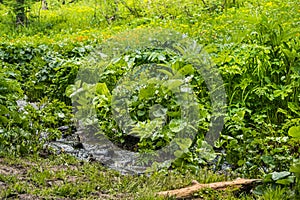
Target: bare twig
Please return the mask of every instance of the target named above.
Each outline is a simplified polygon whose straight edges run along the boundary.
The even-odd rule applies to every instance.
[[[184,188],[166,191],[159,192],[158,195],[167,197],[169,196],[173,196],[177,198],[183,198],[190,197],[201,189],[205,188],[209,188],[219,190],[223,190],[229,187],[241,187],[242,185],[246,185],[261,181],[261,179],[240,179],[240,178],[233,181],[219,182],[207,184],[201,184],[194,180],[192,181],[192,185]]]

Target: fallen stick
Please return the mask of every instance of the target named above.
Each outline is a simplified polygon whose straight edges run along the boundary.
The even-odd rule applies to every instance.
[[[182,198],[190,197],[201,189],[205,188],[209,188],[219,190],[223,190],[226,188],[231,186],[236,187],[241,187],[242,185],[246,185],[251,184],[255,182],[259,182],[262,180],[260,179],[243,179],[239,178],[233,181],[219,182],[218,182],[206,184],[201,184],[194,180],[192,181],[192,185],[184,188],[172,190],[164,191],[158,193],[159,196],[171,197]]]

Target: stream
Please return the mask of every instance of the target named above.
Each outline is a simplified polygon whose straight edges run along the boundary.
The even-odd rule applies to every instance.
[[[99,139],[94,136],[87,137],[82,131],[78,131],[73,134],[64,138],[48,143],[48,146],[52,147],[57,153],[63,152],[67,153],[76,157],[79,159],[89,161],[95,161],[99,162],[105,166],[112,169],[116,170],[124,174],[139,174],[143,173],[147,169],[133,163],[135,162],[131,159],[134,157],[134,152],[129,151],[118,148],[117,146],[105,143],[105,141],[99,141]],[[85,139],[82,141],[83,135]]]
[[[80,160],[93,161],[99,162],[108,168],[113,169],[122,173],[123,174],[140,174],[145,173],[146,167],[139,165],[135,163],[135,156],[136,152],[125,150],[118,147],[103,137],[97,137],[93,134],[88,134],[89,131],[85,131],[86,129],[80,127],[70,135],[63,134],[62,138],[54,141],[48,142],[44,147],[49,147],[53,149],[57,154],[62,153],[67,153],[74,156]],[[20,112],[28,104],[32,105],[35,109],[39,109],[35,103],[30,103],[23,100],[18,100],[17,103],[20,108]],[[213,170],[216,172],[223,173],[232,168],[228,163],[224,162],[219,168],[218,170]],[[209,164],[212,165],[212,169],[216,168],[218,161],[218,156]],[[64,131],[70,128],[67,126],[63,126],[58,128],[64,133]],[[42,136],[47,138],[47,132]]]

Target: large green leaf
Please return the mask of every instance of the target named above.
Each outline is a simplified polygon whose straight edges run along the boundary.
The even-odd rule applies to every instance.
[[[176,76],[181,76],[179,75],[183,76],[190,75],[194,73],[194,69],[193,65],[189,64],[186,65],[180,69],[178,71],[176,74]]]
[[[290,128],[288,132],[288,135],[292,137],[300,139],[300,126],[294,126]]]
[[[289,185],[293,183],[294,183],[295,179],[295,176],[289,176],[283,179],[277,180],[276,183],[278,184],[285,185]]]
[[[153,84],[149,85],[148,85],[144,88],[140,89],[139,94],[139,99],[142,100],[147,99],[154,96],[155,90],[156,90]]]
[[[101,95],[105,95],[107,97],[111,97],[110,91],[108,89],[106,83],[97,83],[96,86],[96,94]]]
[[[282,179],[290,175],[291,173],[287,171],[283,171],[281,172],[273,172],[272,174],[272,178],[275,182],[276,181],[280,179]]]
[[[182,125],[182,120],[176,119],[172,119],[169,124],[169,127],[171,131],[177,133],[181,131],[181,129],[182,131],[184,127]]]
[[[300,161],[297,163],[296,163],[290,167],[290,172],[295,173],[299,175],[300,175]]]

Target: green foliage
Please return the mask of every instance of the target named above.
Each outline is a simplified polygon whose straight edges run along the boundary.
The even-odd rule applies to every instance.
[[[224,175],[218,175],[203,168],[195,174],[185,170],[185,174],[178,173],[177,171],[165,170],[156,171],[154,174],[128,175],[123,175],[112,170],[107,169],[97,162],[87,162],[78,160],[66,154],[61,155],[52,155],[47,158],[29,157],[19,159],[13,158],[2,158],[1,163],[9,169],[22,169],[21,173],[15,174],[0,174],[0,181],[5,185],[5,189],[0,191],[0,198],[9,198],[21,195],[37,198],[72,198],[95,199],[136,199],[138,200],[151,199],[155,200],[160,199],[174,199],[157,196],[156,192],[184,187],[190,185],[191,180],[196,180],[202,183],[208,183],[227,180]],[[242,195],[237,194],[233,191],[213,191],[209,190],[209,193],[204,191],[198,195],[206,199],[217,197],[227,200],[248,199],[253,199],[252,194]],[[13,170],[18,172],[20,170]]]
[[[15,100],[21,97],[23,92],[21,89],[20,84],[16,81],[14,77],[18,75],[17,74],[10,70],[6,69],[1,66],[0,71],[0,120],[1,118],[0,123],[1,127],[9,127],[11,122],[12,123],[17,120],[18,117],[16,111],[16,105]]]
[[[299,194],[300,188],[300,163],[299,156],[298,158],[293,164],[290,168],[290,172],[294,173],[296,179],[295,184],[295,194],[296,198],[299,198],[300,196],[300,192]],[[293,137],[294,138],[299,141],[299,126],[294,126],[289,129],[289,135]]]
[[[2,43],[1,45],[0,56],[3,61],[3,65],[11,67],[14,66],[14,71],[22,76],[16,77],[21,84],[22,82],[22,88],[26,96],[32,101],[36,101],[41,98],[46,97],[53,99],[58,99],[70,103],[65,94],[66,87],[74,81],[76,77],[79,65],[81,65],[80,58],[86,55],[91,51],[92,47],[89,45],[80,44],[76,46],[72,44],[58,43],[50,45],[40,44],[34,44],[25,42],[24,44],[20,43],[18,44]]]
[[[27,132],[22,129],[22,117],[19,113],[16,101],[17,99],[22,97],[22,91],[19,83],[15,80],[15,76],[17,76],[17,74],[1,66],[0,71],[0,142],[0,152],[2,155],[5,151],[9,151],[13,153],[17,153],[27,151],[26,148],[27,146],[36,145],[34,140],[32,141],[30,140],[30,136]]]
[[[70,101],[65,95],[65,88],[75,79],[79,63],[78,59],[74,59],[74,54],[78,57],[83,56],[85,51],[84,47],[72,47],[69,52],[55,51],[48,46],[25,43],[14,44],[6,43],[1,43],[0,57],[2,61],[0,70],[1,82],[0,106],[1,110],[0,123],[1,127],[0,142],[0,149],[1,154],[9,153],[17,155],[35,152],[42,147],[44,142],[54,139],[60,136],[60,132],[57,128],[61,126],[71,124],[72,112],[71,107],[66,106],[65,102],[70,105]],[[29,102],[36,102],[38,109],[29,104],[21,109],[17,104],[17,100],[25,99]],[[90,48],[87,45],[86,50]],[[77,50],[81,48],[84,50]]]
[[[40,10],[40,2],[33,3],[28,17],[29,23],[27,27],[14,28],[11,23],[14,16],[12,8],[0,4],[0,30],[1,34],[0,53],[1,66],[0,75],[0,141],[1,151],[9,151],[14,154],[35,151],[39,148],[42,131],[52,131],[53,139],[58,136],[57,127],[71,122],[69,95],[78,92],[81,82],[74,83],[79,67],[86,67],[83,58],[89,54],[97,44],[101,43],[117,33],[128,29],[133,31],[148,27],[158,27],[171,28],[192,38],[203,44],[221,73],[225,84],[228,99],[227,114],[222,136],[213,149],[203,141],[203,135],[209,127],[210,104],[207,91],[202,77],[185,61],[178,60],[172,53],[156,49],[150,49],[143,51],[136,49],[111,62],[104,70],[97,85],[84,85],[85,89],[95,91],[94,102],[102,129],[109,138],[131,150],[155,150],[167,145],[177,132],[181,130],[183,122],[179,115],[181,111],[181,105],[173,91],[181,82],[166,83],[162,86],[145,79],[139,81],[144,84],[141,88],[127,80],[127,85],[133,91],[129,102],[131,119],[136,125],[132,131],[142,139],[131,144],[129,136],[121,131],[116,121],[112,120],[111,102],[114,88],[130,70],[142,65],[156,67],[161,70],[156,73],[165,76],[174,75],[181,70],[181,76],[194,75],[191,84],[201,110],[201,120],[198,126],[199,136],[193,141],[177,141],[184,154],[173,163],[174,167],[198,171],[200,166],[206,165],[215,156],[214,149],[218,151],[220,165],[224,161],[229,162],[233,169],[244,176],[255,177],[265,176],[268,184],[283,187],[278,189],[271,188],[260,198],[273,198],[272,194],[281,197],[287,194],[287,188],[294,184],[299,185],[298,161],[299,157],[300,95],[300,61],[299,57],[300,49],[299,30],[300,10],[298,0],[282,1],[277,0],[267,1],[198,1],[194,0],[186,1],[179,0],[173,1],[118,1],[81,1],[68,5],[62,5],[55,1],[49,1],[49,10]],[[36,110],[29,106],[25,109],[27,113],[19,111],[15,100],[23,99],[23,95],[27,95],[28,101],[40,102],[40,109]],[[153,135],[149,131],[161,125],[161,118],[167,118],[167,127]],[[69,185],[61,189],[58,193],[72,193]],[[88,97],[84,96],[81,100],[83,104],[91,104],[83,101]],[[75,84],[69,87],[67,96],[65,91],[69,84]]]
[[[50,103],[44,100],[38,104],[38,109],[34,106],[30,105],[26,105],[22,110],[16,105],[11,111],[10,116],[17,116],[17,118],[10,118],[10,123],[5,126],[1,127],[0,142],[0,155],[4,155],[8,153],[16,156],[31,153],[35,153],[43,148],[44,143],[55,139],[60,137],[61,133],[58,129],[61,125],[71,124],[72,116],[70,107],[66,106],[63,102],[54,101]],[[71,132],[71,126],[68,131]]]
[[[99,83],[94,85],[85,83],[78,81],[67,89],[67,94],[76,99],[76,103],[80,104],[78,115],[87,113],[91,103],[87,99],[91,98],[96,109],[101,131],[115,143],[133,151],[147,152],[163,148],[181,132],[186,131],[188,127],[196,131],[197,134],[194,142],[188,138],[175,140],[181,149],[174,153],[176,157],[183,155],[174,166],[184,166],[185,162],[196,167],[200,164],[204,164],[208,161],[214,158],[213,150],[206,151],[201,155],[200,149],[204,150],[208,144],[200,144],[204,136],[208,129],[210,108],[209,96],[202,77],[193,66],[176,55],[169,50],[153,49],[140,49],[133,52],[130,51],[118,58],[111,61],[109,65],[100,65],[100,67],[92,70],[103,72],[99,76]],[[192,125],[188,120],[184,119],[183,112],[200,109],[199,120]],[[179,90],[187,83],[193,91],[192,95],[196,98],[197,104],[187,104],[187,94]],[[196,142],[199,148],[190,148]],[[127,101],[123,101],[124,97],[128,97]],[[84,123],[93,123],[91,120]]]
[[[219,147],[223,145],[227,150],[227,160],[242,172],[247,169],[250,174],[259,172],[280,171],[287,169],[294,157],[299,157],[299,152],[294,150],[299,143],[298,141],[289,140],[287,136],[288,128],[293,125],[299,124],[299,93],[299,53],[299,39],[294,37],[294,33],[287,28],[284,28],[280,23],[262,15],[261,20],[249,36],[237,46],[233,45],[224,46],[217,61],[221,68],[225,78],[225,82],[228,82],[227,89],[229,99],[228,116],[226,121],[222,139],[220,140]],[[294,129],[290,130],[290,135],[296,134]]]

